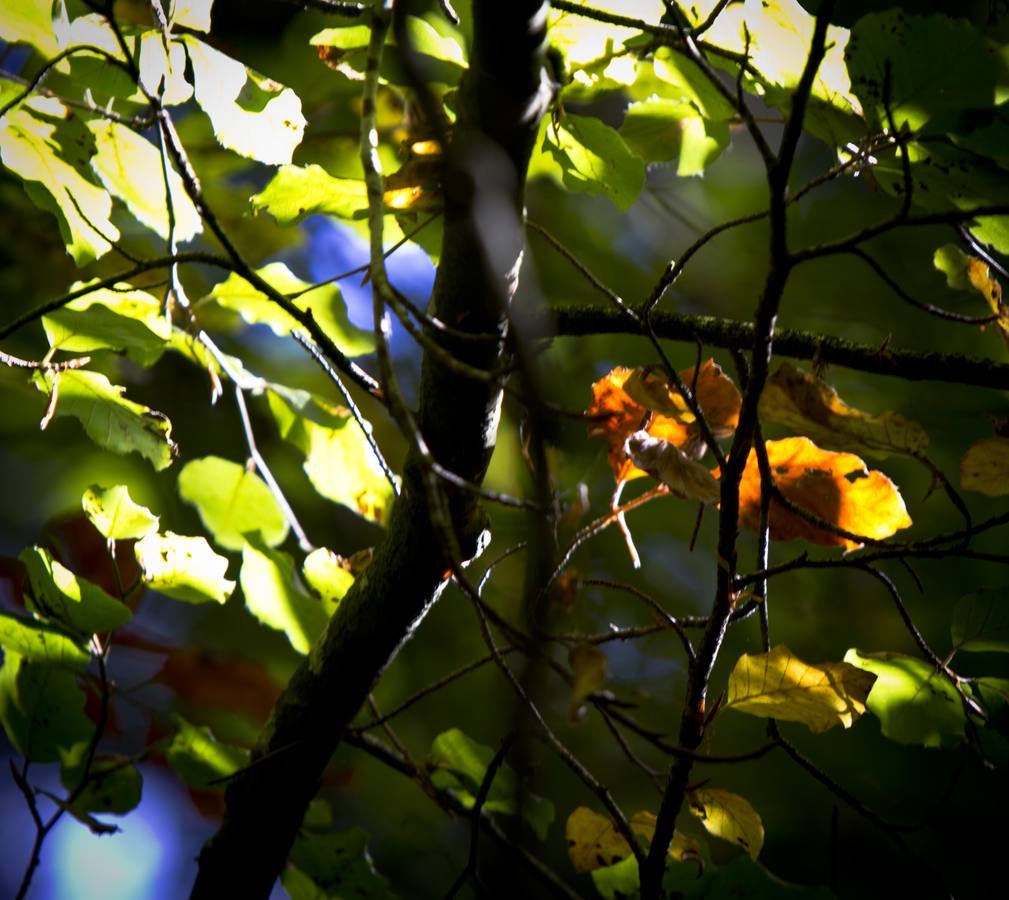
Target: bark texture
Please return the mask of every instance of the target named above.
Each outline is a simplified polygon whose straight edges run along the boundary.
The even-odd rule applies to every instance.
[[[446,556],[430,519],[420,463],[411,457],[405,468],[402,491],[373,561],[341,603],[325,633],[285,688],[252,754],[251,765],[228,785],[223,823],[201,854],[192,898],[266,898],[283,867],[323,770],[380,674],[423,617],[445,584]],[[478,334],[497,334],[501,341],[442,341],[443,347],[472,366],[494,371],[503,360],[508,304],[514,291],[523,243],[523,191],[526,165],[550,91],[542,69],[547,4],[542,0],[475,0],[471,67],[463,84],[459,115],[446,158],[444,244],[432,299],[432,312],[455,328]],[[494,384],[463,378],[426,353],[423,362],[418,424],[438,463],[470,481],[482,482],[496,436],[500,391]],[[474,553],[483,518],[474,494],[458,491],[449,495],[452,524],[464,555]]]

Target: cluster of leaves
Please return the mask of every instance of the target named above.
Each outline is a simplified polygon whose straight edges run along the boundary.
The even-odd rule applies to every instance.
[[[352,325],[339,287],[302,281],[281,261],[253,267],[236,251],[210,206],[176,125],[205,129],[229,155],[269,168],[247,201],[285,228],[322,213],[360,228],[368,212],[368,188],[356,157],[331,166],[293,161],[307,124],[298,95],[233,58],[209,42],[210,2],[152,3],[150,24],[123,24],[107,7],[26,0],[0,10],[0,36],[40,62],[32,81],[0,77],[0,161],[38,207],[54,215],[69,256],[79,268],[122,255],[130,268],[76,282],[64,296],[0,331],[4,338],[37,319],[48,346],[40,360],[13,360],[47,402],[42,428],[59,416],[77,420],[91,442],[111,454],[138,454],[155,472],[178,470],[173,489],[198,513],[204,535],[177,535],[123,483],[89,486],[79,504],[105,543],[114,591],[70,569],[49,546],[33,543],[19,553],[25,609],[0,612],[0,723],[24,762],[15,776],[39,830],[26,888],[46,834],[64,812],[101,834],[116,828],[96,815],[125,815],[140,802],[140,760],[162,755],[192,789],[211,790],[245,765],[248,751],[175,714],[164,737],[131,757],[101,750],[114,693],[105,662],[146,591],[185,604],[224,604],[237,589],[253,619],[285,635],[295,654],[308,654],[364,565],[309,542],[255,442],[247,400],[298,455],[315,494],[381,526],[399,485],[340,378],[341,401],[260,375],[246,357],[223,352],[204,327],[231,334],[254,324],[316,346],[348,376],[382,337]],[[650,164],[669,164],[679,176],[700,176],[726,149],[739,124],[755,130],[743,92],[787,117],[803,75],[815,21],[796,0],[643,4],[642,19],[581,15],[560,3],[550,12],[549,32],[558,90],[552,113],[542,124],[528,173],[629,210],[642,192]],[[902,204],[892,226],[918,208],[962,224],[968,251],[951,244],[936,248],[935,265],[951,286],[984,297],[986,325],[1009,345],[1009,312],[989,253],[1009,253],[1005,137],[1009,52],[966,21],[887,10],[827,31],[826,55],[811,85],[803,127],[836,152],[836,165],[821,182],[861,171]],[[847,553],[882,547],[896,557],[915,546],[887,540],[913,524],[897,484],[862,460],[905,456],[922,463],[961,512],[967,509],[955,488],[928,459],[926,430],[895,412],[872,415],[848,405],[819,377],[782,363],[760,390],[757,418],[786,435],[749,447],[739,484],[738,524],[774,543],[798,539]],[[1005,588],[969,594],[956,605],[946,657],[850,649],[843,660],[808,664],[782,644],[739,658],[729,675],[720,709],[805,725],[814,733],[853,725],[868,709],[893,741],[937,748],[972,741],[992,757],[1002,754],[1009,681],[992,675],[965,679],[951,667],[957,652],[1009,652]],[[589,433],[603,438],[617,487],[606,522],[625,524],[620,497],[626,482],[649,477],[659,484],[652,493],[718,507],[728,443],[739,426],[744,397],[712,359],[677,372],[670,365],[614,369],[592,385]],[[410,65],[391,36],[379,70],[383,162],[393,171],[383,186],[387,237],[410,236],[436,263],[440,252],[440,146],[435,122],[400,122],[418,68],[450,128],[467,59],[465,26],[435,14],[405,17]],[[685,896],[769,896],[784,889],[757,862],[765,839],[762,818],[744,796],[702,783],[685,791],[686,808],[707,833],[743,850],[737,861],[718,867],[700,839],[676,830],[669,845],[663,888]],[[457,815],[520,818],[540,841],[547,841],[556,810],[551,800],[529,794],[500,754],[453,728],[437,736],[416,778]],[[208,376],[211,403],[233,388],[248,452],[241,462],[214,455],[193,458],[173,440],[169,414],[127,397],[129,373],[152,369],[168,354]],[[291,897],[385,896],[360,830],[336,831],[326,805],[312,808],[283,878]],[[565,833],[571,862],[608,899],[636,894],[642,857],[656,832],[656,814],[642,810],[622,822],[579,805],[567,815]],[[361,83],[369,64],[370,25],[352,21],[315,33],[309,44],[341,83]],[[964,450],[959,487],[993,497],[1009,496],[1009,431],[998,422],[993,435]],[[607,657],[596,645],[578,640],[569,653],[571,719],[606,693]],[[191,301],[178,273],[188,262],[227,273]],[[58,762],[66,794],[56,797],[31,787],[30,765]],[[593,104],[616,92],[628,102],[619,128],[592,114]],[[739,583],[733,608],[744,615],[767,601],[747,589],[767,572]],[[227,253],[178,250],[212,232]],[[166,269],[169,284],[160,297],[142,276]],[[384,387],[363,376],[357,384],[382,399]],[[40,795],[55,804],[48,821],[37,814]],[[968,525],[942,546],[971,536]],[[958,211],[991,211],[957,220]],[[960,68],[952,83],[945,60]]]

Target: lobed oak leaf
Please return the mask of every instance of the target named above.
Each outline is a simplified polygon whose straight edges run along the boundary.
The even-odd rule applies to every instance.
[[[652,368],[631,369],[623,366],[615,368],[592,385],[593,398],[587,412],[596,419],[589,426],[589,436],[605,438],[609,446],[608,460],[618,483],[650,474],[635,464],[626,450],[625,443],[636,431],[644,431],[650,436],[675,446],[692,459],[699,459],[706,450],[698,424],[680,394],[661,373]],[[687,385],[695,384],[695,396],[714,434],[719,438],[731,434],[737,424],[741,398],[733,383],[710,358],[697,369],[690,367],[680,372],[679,377]]]
[[[847,663],[806,664],[783,645],[777,645],[768,653],[741,656],[729,676],[728,697],[723,706],[753,715],[803,723],[815,733],[823,732],[840,724],[847,729],[865,712],[867,696],[876,680],[875,675]]]
[[[980,440],[972,445],[963,456],[960,466],[960,479],[963,489],[977,492],[993,497],[1001,496],[1009,494],[1009,438],[997,436]]]
[[[776,441],[767,441],[765,445],[777,487],[785,498],[820,519],[857,536],[881,540],[912,524],[898,489],[887,476],[877,470],[868,470],[863,460],[854,454],[825,451],[803,436]],[[804,539],[823,546],[842,546],[848,551],[860,548],[863,542],[836,534],[809,521],[772,500],[769,519],[770,536],[775,540]],[[751,449],[740,485],[740,525],[756,530],[759,526],[761,480],[756,453]]]
[[[844,402],[833,387],[798,367],[786,363],[781,365],[769,379],[760,398],[759,413],[763,420],[780,423],[806,435],[825,448],[853,451],[880,458],[896,453],[915,455],[927,447],[930,438],[921,426],[891,411],[874,416],[852,407]]]

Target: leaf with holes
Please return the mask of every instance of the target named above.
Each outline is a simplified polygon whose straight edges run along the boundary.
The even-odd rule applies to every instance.
[[[204,537],[187,537],[167,532],[163,534],[149,534],[137,543],[134,548],[137,561],[141,568],[141,577],[148,587],[171,598],[197,604],[208,602],[224,603],[233,591],[236,583],[225,578],[229,560],[214,553]]]

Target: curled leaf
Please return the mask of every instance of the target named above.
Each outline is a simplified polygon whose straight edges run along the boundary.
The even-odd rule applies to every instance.
[[[777,487],[785,498],[814,516],[850,533],[880,541],[913,524],[898,489],[887,476],[876,470],[868,470],[864,462],[855,454],[824,451],[806,437],[795,437],[765,443],[769,462]],[[800,538],[825,546],[843,546],[847,550],[858,549],[863,543],[827,530],[772,501],[769,520],[771,538],[775,540],[789,540]],[[761,479],[755,451],[751,450],[740,484],[740,524],[753,530],[759,527]]]
[[[718,499],[720,490],[718,481],[709,470],[695,460],[690,458],[676,445],[650,436],[644,431],[638,431],[628,438],[625,445],[625,451],[635,465],[670,488],[675,494],[689,500],[698,500],[704,503],[711,503]]]
[[[967,277],[971,286],[981,293],[992,312],[997,317],[996,324],[1008,348],[1009,346],[1009,306],[1003,301],[1002,286],[992,274],[987,263],[975,257],[969,257],[967,264]]]

